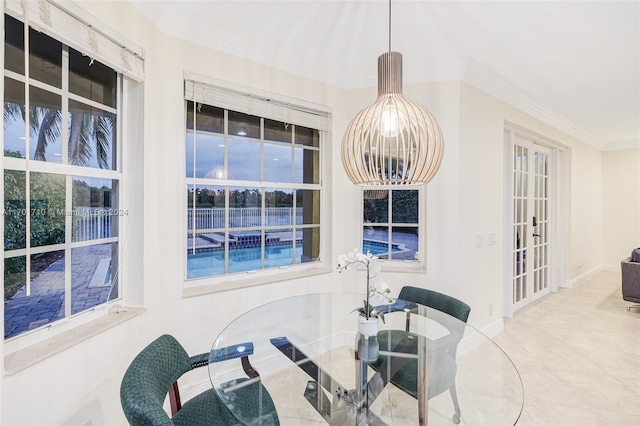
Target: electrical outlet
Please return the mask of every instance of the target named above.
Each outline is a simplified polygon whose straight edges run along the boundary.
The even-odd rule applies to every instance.
[[[478,247],[478,248],[483,246],[483,236],[482,234],[478,234],[477,236],[476,234],[476,247]]]
[[[497,236],[496,233],[491,233],[487,235],[489,239],[488,245],[495,245],[497,240]]]

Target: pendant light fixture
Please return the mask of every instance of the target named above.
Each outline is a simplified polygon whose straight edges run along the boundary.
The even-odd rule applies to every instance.
[[[342,161],[346,172],[353,183],[361,185],[415,185],[429,182],[435,175],[439,168],[443,153],[443,139],[441,130],[435,119],[429,111],[420,105],[405,98],[402,93],[402,54],[391,51],[391,0],[389,0],[389,50],[378,58],[378,97],[373,104],[360,112],[349,124],[342,141]]]

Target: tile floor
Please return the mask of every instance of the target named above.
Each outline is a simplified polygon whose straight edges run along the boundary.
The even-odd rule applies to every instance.
[[[504,349],[518,368],[524,385],[525,404],[518,426],[556,425],[561,426],[640,426],[640,309],[626,310],[630,304],[622,300],[619,273],[601,272],[572,289],[562,289],[516,314],[514,318],[505,322],[505,331],[492,339]]]

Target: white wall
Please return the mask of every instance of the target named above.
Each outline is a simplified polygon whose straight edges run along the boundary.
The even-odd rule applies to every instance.
[[[607,265],[611,265],[618,269],[621,260],[629,256],[632,249],[640,246],[640,148],[615,151],[607,151],[603,153],[603,245],[602,249],[603,263]]]
[[[144,196],[144,300],[147,313],[2,381],[2,424],[125,424],[119,401],[119,382],[130,361],[141,348],[161,333],[173,333],[191,353],[206,352],[221,329],[239,314],[262,303],[290,295],[326,291],[364,291],[353,284],[354,277],[336,273],[190,298],[182,298],[184,213],[183,70],[333,107],[334,131],[327,157],[333,166],[327,195],[331,198],[331,258],[359,245],[361,211],[359,189],[350,183],[342,169],[340,154],[341,135],[353,116],[375,98],[375,89],[343,91],[170,38],[149,24],[127,2],[83,2],[79,4],[145,49]],[[404,92],[412,100],[426,105],[441,125],[445,138],[445,152],[440,172],[427,188],[428,273],[391,273],[386,277],[396,292],[405,284],[421,285],[460,297],[472,306],[470,322],[481,329],[501,320],[502,284],[502,191],[503,131],[506,120],[545,135],[571,147],[574,157],[572,172],[572,232],[571,253],[585,269],[601,262],[602,229],[582,233],[582,226],[601,224],[601,154],[583,144],[459,81],[406,87]],[[497,232],[498,245],[475,248],[475,235]],[[494,304],[494,315],[488,315],[488,304]],[[202,371],[195,379],[206,377],[206,368]]]

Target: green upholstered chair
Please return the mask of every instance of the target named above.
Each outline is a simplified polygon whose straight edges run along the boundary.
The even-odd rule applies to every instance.
[[[427,346],[432,354],[428,368],[428,395],[430,399],[449,389],[454,406],[453,420],[457,425],[460,421],[460,411],[455,384],[455,377],[457,369],[456,360],[456,348],[464,333],[464,325],[467,321],[471,308],[465,303],[455,298],[435,291],[405,285],[401,290],[398,298],[419,304],[445,313],[460,321],[451,321],[444,318],[439,322],[449,330],[449,335],[432,342]],[[417,359],[411,359],[404,362],[390,379],[393,384],[417,399]],[[409,335],[411,313],[407,311],[406,330],[380,331],[377,336],[381,351],[392,350]],[[376,370],[386,358],[382,356],[375,362],[370,365]],[[434,346],[443,345],[435,351]],[[418,353],[415,347],[413,353]]]
[[[209,353],[190,357],[176,339],[169,335],[162,335],[151,343],[137,355],[125,373],[121,386],[121,402],[125,415],[131,425],[187,425],[191,426],[208,425],[239,425],[240,423],[236,418],[220,400],[214,390],[210,389],[181,404],[177,382],[178,378],[192,369],[207,365],[209,361]],[[255,410],[255,425],[279,425],[277,414],[270,398],[264,398],[264,394],[269,394],[258,380],[248,386],[239,387],[235,402],[241,405],[243,400],[249,403],[257,399],[254,393],[263,392],[263,403],[260,407],[242,407]],[[172,418],[163,410],[163,403],[168,393],[171,405]],[[247,370],[252,376],[257,377],[257,373],[252,369]],[[242,355],[242,363],[249,365],[246,357]]]

